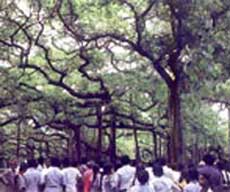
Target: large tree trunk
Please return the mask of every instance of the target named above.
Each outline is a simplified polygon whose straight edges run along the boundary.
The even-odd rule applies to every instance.
[[[134,136],[135,146],[135,150],[136,154],[135,152],[135,157],[138,163],[140,160],[140,152],[138,138],[138,134],[136,129],[134,126]]]
[[[100,161],[101,160],[102,150],[102,113],[101,106],[98,106],[97,109],[97,118],[98,130],[97,145],[97,151],[98,149],[96,156],[97,161]]]
[[[111,137],[110,152],[110,159],[112,164],[115,165],[116,163],[116,117],[114,113],[114,109],[112,107],[111,112],[112,110],[111,121]]]
[[[183,162],[184,160],[184,150],[183,135],[181,123],[181,104],[180,91],[179,82],[175,81],[169,89],[169,97],[168,116],[170,132],[169,159],[172,164],[173,163]]]
[[[230,159],[230,106],[228,106],[228,143],[227,141],[228,145],[228,153]]]
[[[153,145],[153,149],[154,159],[157,159],[158,157],[158,142],[156,133],[153,131],[152,131]]]
[[[21,139],[21,121],[19,121],[19,123],[17,125],[17,139],[16,152],[16,156],[18,160],[20,156]]]
[[[197,133],[195,134],[194,143],[194,149],[193,158],[195,159],[192,159],[196,162],[194,163],[199,163],[197,162],[201,159],[199,159],[199,155],[198,151],[199,151],[198,145],[199,141],[199,133]]]
[[[163,148],[162,141],[161,137],[159,135],[159,141],[158,154],[160,158],[162,155]]]
[[[80,137],[81,130],[81,126],[76,126],[78,127],[75,127],[74,131],[75,147],[76,153],[75,160],[78,162],[80,162],[81,158],[81,135]]]

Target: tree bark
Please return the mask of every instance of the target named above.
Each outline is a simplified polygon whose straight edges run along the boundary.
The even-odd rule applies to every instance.
[[[20,120],[17,126],[17,139],[16,152],[16,156],[18,160],[20,156],[20,152],[21,140],[21,122]]]
[[[161,136],[160,138],[160,135],[158,141],[159,139],[159,146],[158,149],[159,147],[158,151],[159,150],[158,154],[160,158],[162,155],[163,148]]]
[[[169,151],[169,157],[170,163],[173,163],[184,162],[184,152],[183,139],[183,135],[181,123],[181,103],[180,92],[179,81],[175,81],[169,89],[169,97],[168,116],[170,132]]]
[[[230,106],[228,106],[228,143],[227,141],[228,145],[228,154],[230,158]]]
[[[100,161],[101,160],[102,150],[102,110],[100,105],[98,105],[96,111],[97,109],[97,117],[98,131],[97,144],[97,148],[98,150],[96,156],[97,161]]]
[[[114,109],[112,107],[111,111],[112,109],[111,122],[111,137],[110,152],[110,158],[113,165],[117,164],[116,163],[116,117],[114,113]]]
[[[198,151],[199,151],[198,145],[199,141],[199,133],[195,133],[195,137],[194,148],[194,159],[195,163],[199,163],[197,162],[201,159],[199,159],[199,155]]]
[[[140,160],[140,152],[139,148],[138,135],[137,131],[134,127],[134,134],[135,148],[135,157],[138,163]]]
[[[81,126],[76,126],[78,127],[75,127],[74,131],[75,147],[76,154],[75,156],[75,160],[79,163],[81,159],[81,135],[80,137],[81,130]]]
[[[155,132],[153,131],[152,131],[153,145],[153,149],[154,159],[157,159],[158,157],[158,145],[157,136]]]

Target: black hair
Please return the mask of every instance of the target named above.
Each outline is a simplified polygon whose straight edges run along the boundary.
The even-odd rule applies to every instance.
[[[35,159],[31,159],[30,160],[29,159],[27,164],[28,168],[30,168],[32,167],[35,168],[37,167],[37,161]]]
[[[225,170],[227,166],[226,167],[227,163],[226,162],[228,161],[225,160],[221,160],[216,163],[218,164],[216,164],[218,169],[221,170]]]
[[[216,160],[214,156],[210,154],[206,154],[205,156],[204,154],[203,161],[204,161],[206,165],[212,166],[214,164],[215,160]]]
[[[159,177],[163,175],[163,169],[161,165],[156,163],[153,165],[153,171],[154,175]]]
[[[106,174],[111,174],[112,170],[113,167],[111,163],[108,162],[104,164],[106,165],[103,166],[103,173]]]
[[[28,167],[27,163],[23,162],[20,164],[19,171],[20,172],[25,172]]]
[[[192,168],[188,170],[187,177],[188,181],[191,181],[189,182],[194,181],[198,180],[199,173],[198,173],[197,169],[193,168]]]
[[[124,155],[121,157],[121,161],[122,165],[126,165],[130,163],[130,159],[128,155]]]
[[[94,163],[92,166],[93,172],[93,182],[96,180],[97,176],[97,175],[99,172],[100,168],[98,164]]]
[[[43,165],[44,163],[44,158],[42,156],[37,159],[38,164]]]
[[[147,183],[149,179],[149,175],[147,171],[144,169],[139,171],[138,170],[137,177],[137,178],[141,185],[143,185]]]

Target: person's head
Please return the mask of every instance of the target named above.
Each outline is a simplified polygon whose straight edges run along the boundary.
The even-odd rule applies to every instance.
[[[50,160],[50,165],[54,167],[60,167],[60,162],[58,158],[56,157],[52,157]]]
[[[216,165],[219,170],[225,170],[227,166],[226,165],[226,161],[224,160],[219,160]]]
[[[202,187],[208,187],[210,185],[209,180],[210,179],[208,175],[206,174],[199,174],[199,183],[201,186]]]
[[[104,164],[106,165],[103,166],[103,170],[105,175],[108,175],[112,173],[112,169],[113,167],[111,163],[108,162]]]
[[[187,175],[188,179],[189,182],[193,181],[197,181],[198,179],[199,174],[198,173],[197,169],[193,168],[190,168],[188,171]]]
[[[9,166],[12,170],[15,170],[16,169],[18,165],[18,161],[16,159],[12,159],[14,160],[11,160],[8,162]]]
[[[32,159],[28,160],[28,164],[27,162],[28,168],[36,168],[37,166],[37,161],[35,159]]]
[[[122,167],[122,164],[120,160],[118,161],[117,161],[114,167],[114,169],[115,171]]]
[[[88,164],[86,164],[89,169],[92,169],[95,163],[93,160],[91,160],[86,163]]]
[[[92,167],[94,174],[97,174],[99,172],[100,168],[98,164],[94,163]]]
[[[123,155],[121,158],[121,163],[122,165],[126,165],[130,164],[130,159],[128,155]]]
[[[177,167],[177,171],[181,171],[180,172],[184,171],[185,167],[186,166],[182,163],[178,163],[176,167]]]
[[[153,172],[155,176],[160,177],[163,175],[163,170],[162,166],[158,164],[154,164],[153,167]]]
[[[136,166],[136,170],[137,172],[145,169],[145,165],[143,163],[139,162]]]
[[[210,166],[214,165],[215,159],[215,157],[214,156],[210,154],[206,154],[205,156],[204,154],[203,160],[205,163],[205,164]]]
[[[65,168],[70,166],[70,163],[69,158],[65,158],[62,162],[63,167],[65,167]]]
[[[149,179],[149,175],[147,171],[143,169],[144,170],[140,170],[137,174],[137,178],[140,184],[143,185],[147,183]]]
[[[23,173],[22,174],[26,171],[28,167],[27,163],[23,162],[20,164],[19,171],[19,173]]]
[[[92,167],[93,173],[93,183],[95,181],[99,172],[100,168],[98,164],[94,163]]]
[[[38,158],[37,161],[39,165],[43,165],[44,163],[44,158],[42,156]]]

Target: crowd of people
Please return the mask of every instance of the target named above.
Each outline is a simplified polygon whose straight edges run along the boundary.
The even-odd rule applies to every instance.
[[[186,165],[179,165],[175,168],[169,166],[164,158],[160,158],[149,164],[148,165],[140,162],[133,163],[127,155],[122,156],[118,165],[114,166],[108,161],[96,163],[92,160],[88,161],[84,158],[80,164],[73,162],[66,158],[61,161],[57,158],[50,158],[49,162],[45,163],[43,158],[39,158],[38,160],[32,159],[18,164],[18,162],[13,160],[9,162],[9,169],[0,176],[1,181],[6,187],[5,191],[0,192],[217,192],[215,191],[221,192],[225,190],[230,192],[230,172],[228,172],[227,161],[223,160],[217,160],[212,154],[206,154],[201,162],[197,166],[190,162]]]

